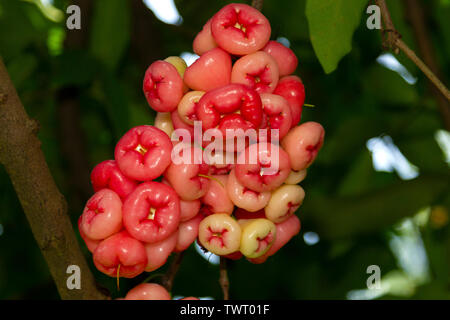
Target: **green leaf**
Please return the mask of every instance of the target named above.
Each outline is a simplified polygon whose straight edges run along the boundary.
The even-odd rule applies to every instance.
[[[367,0],[308,0],[306,6],[306,14],[308,21],[310,33],[310,38],[315,52],[320,62],[326,73],[330,73],[336,69],[341,58],[351,51],[353,34],[360,22],[364,7],[367,5]]]
[[[130,10],[128,1],[118,0],[96,0],[92,21],[92,32],[90,40],[90,49],[94,56],[99,59],[110,69],[114,69],[124,53],[129,42],[130,34]]]

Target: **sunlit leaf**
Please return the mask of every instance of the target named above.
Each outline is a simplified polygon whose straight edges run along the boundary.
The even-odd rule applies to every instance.
[[[361,17],[363,10],[367,4],[367,0],[308,0],[306,6],[306,16],[308,20],[311,41],[317,56],[327,74],[335,70],[341,58],[351,51],[353,34],[360,23]]]

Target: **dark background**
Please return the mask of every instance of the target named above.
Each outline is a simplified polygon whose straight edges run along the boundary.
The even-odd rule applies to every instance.
[[[230,294],[233,299],[304,299],[391,298],[450,299],[450,228],[448,222],[450,203],[448,160],[436,139],[436,134],[445,135],[436,99],[430,92],[427,80],[417,67],[401,55],[397,58],[418,82],[410,85],[397,73],[386,68],[375,61],[383,52],[379,31],[365,28],[365,13],[354,36],[352,52],[341,60],[337,70],[328,75],[323,71],[311,44],[305,12],[305,0],[265,0],[263,12],[272,23],[272,38],[286,37],[299,58],[297,73],[302,78],[306,88],[306,103],[316,106],[304,108],[302,122],[311,120],[319,122],[326,128],[325,144],[303,185],[307,194],[304,204],[297,213],[302,222],[302,232],[263,265],[254,265],[244,260],[229,263]],[[162,23],[140,0],[114,0],[78,1],[82,11],[82,30],[69,32],[65,26],[67,1],[55,0],[52,7],[43,7],[40,1],[0,0],[0,52],[29,116],[40,122],[39,138],[53,176],[69,203],[69,211],[74,226],[92,192],[88,175],[97,162],[113,158],[114,143],[132,126],[152,123],[155,114],[147,105],[141,88],[145,68],[155,60],[192,51],[192,41],[207,19],[229,1],[213,0],[175,0],[183,21],[179,26]],[[6,172],[0,166],[0,299],[55,299],[59,297]],[[191,247],[186,254],[173,289],[174,295],[221,298],[218,266],[208,263]],[[450,1],[421,1],[427,23],[426,33],[432,44],[444,84],[450,77]],[[393,19],[405,42],[418,53],[416,38],[405,8],[406,1],[388,1]],[[110,290],[113,297],[124,296],[128,289],[150,275],[144,274],[134,280],[121,280],[121,292],[116,291],[115,280],[98,273],[92,265],[92,255],[81,245],[98,281]],[[391,172],[375,170],[367,142],[371,139],[391,152],[378,155],[391,163]],[[378,293],[358,291],[366,288],[367,268],[372,264],[381,268],[382,288]],[[402,162],[405,158],[414,165],[418,174],[414,179],[402,175]],[[317,233],[321,240],[313,245],[304,242]]]

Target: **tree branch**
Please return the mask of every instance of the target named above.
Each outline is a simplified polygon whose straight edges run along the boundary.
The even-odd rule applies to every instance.
[[[0,56],[0,161],[4,166],[11,180],[26,215],[34,236],[43,254],[60,295],[62,299],[103,299],[107,298],[97,288],[94,278],[81,251],[71,223],[67,213],[67,203],[57,187],[50,172],[43,153],[40,147],[41,143],[37,137],[38,125],[36,121],[30,119],[24,109],[10,78],[3,61]],[[66,272],[68,265],[78,265],[81,270],[81,290],[68,290],[66,281],[69,276]]]
[[[178,271],[182,261],[184,255],[184,251],[176,253],[174,257],[168,270],[164,276],[162,280],[162,285],[170,292],[172,289],[175,277]]]
[[[395,28],[393,23],[388,9],[385,0],[375,0],[377,4],[380,8],[385,27],[382,31],[384,36],[383,41],[383,46],[394,51],[394,53],[398,54],[400,50],[403,51],[406,56],[416,64],[419,68],[429,79],[438,89],[444,96],[450,102],[450,91],[446,87],[439,79],[418,56],[401,40],[401,36]]]
[[[424,61],[438,78],[445,80],[437,62],[435,51],[431,43],[425,17],[423,12],[423,8],[418,0],[403,0],[403,6],[409,21],[411,23],[419,49]],[[436,87],[429,83],[431,93],[436,99],[446,130],[450,132],[450,103],[442,95]]]
[[[226,259],[227,258],[221,257],[220,258],[220,275],[219,282],[222,289],[223,293],[224,300],[229,300],[229,287],[230,285],[227,272]]]

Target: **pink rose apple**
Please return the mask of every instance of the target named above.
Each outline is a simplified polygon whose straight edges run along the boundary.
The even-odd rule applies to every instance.
[[[218,175],[216,176],[212,176],[209,186],[205,194],[201,199],[202,205],[201,212],[205,215],[209,215],[215,213],[223,213],[231,215],[233,211],[234,207],[233,203],[230,199],[226,188],[228,177],[224,175]]]
[[[213,16],[211,23],[211,29],[213,37],[219,46],[234,55],[244,55],[252,53],[259,50],[265,46],[270,39],[271,31],[270,23],[264,15],[256,9],[244,4],[233,3],[224,7]]]
[[[176,110],[171,113],[171,118],[173,126],[175,130],[180,131],[177,129],[184,129],[188,140],[186,141],[183,140],[182,142],[187,143],[189,143],[193,141],[194,133],[194,127],[185,123],[180,116],[177,110]]]
[[[294,53],[291,49],[276,41],[269,41],[263,49],[265,52],[272,56],[277,63],[280,77],[292,74],[296,70],[298,63],[298,59]]]
[[[197,216],[192,219],[185,222],[180,223],[178,233],[177,241],[176,246],[174,250],[176,252],[180,252],[186,250],[195,240],[198,236],[198,232],[200,223],[204,217],[202,214],[198,214]]]
[[[109,189],[102,189],[94,194],[88,201],[81,216],[81,220],[80,227],[83,233],[89,238],[93,240],[99,240],[104,239],[118,232],[122,227],[122,202],[119,196],[113,191]]]
[[[171,157],[172,143],[167,134],[153,126],[143,125],[131,129],[120,139],[115,148],[115,159],[120,170],[128,177],[136,180],[143,181],[152,180],[160,176],[167,168],[171,161]]]
[[[146,71],[143,83],[143,90],[149,105],[153,109],[158,112],[169,112],[175,110],[183,95],[183,87],[184,85],[183,80],[175,67],[170,62],[159,60],[152,63]]]
[[[292,120],[290,107],[286,100],[282,97],[274,94],[267,94],[261,94],[261,98],[263,106],[263,119],[261,127],[263,129],[268,129],[267,136],[268,141],[271,141],[271,133],[270,129],[274,129],[278,130],[278,139],[282,139],[288,132],[291,127]]]
[[[298,171],[308,168],[312,164],[323,144],[325,132],[323,127],[318,122],[306,122],[294,128],[285,136],[281,142],[281,144],[289,156],[291,163],[292,169]]]
[[[229,54],[220,48],[215,48],[205,53],[190,66],[186,70],[184,76],[184,81],[190,89],[200,91],[209,91],[226,85],[230,83],[232,62]]]
[[[261,94],[264,93],[272,93],[276,87],[278,82],[279,76],[278,66],[275,60],[267,53],[263,51],[259,51],[245,56],[236,61],[233,67],[231,75],[231,83],[240,83],[245,85]]]
[[[201,205],[201,201],[200,200],[196,200],[188,201],[180,200],[180,221],[183,222],[187,221],[191,219],[197,215],[199,213]]]
[[[228,177],[227,184],[227,189],[230,200],[234,203],[234,205],[247,211],[256,212],[264,208],[267,204],[270,199],[271,194],[269,191],[263,192],[259,192],[251,190],[241,184],[236,177],[234,168],[230,173]]]
[[[92,171],[90,176],[92,185],[95,192],[105,188],[110,189],[117,193],[119,197],[123,199],[127,197],[137,186],[137,182],[127,177],[122,173],[117,165],[116,161],[112,160],[107,160],[98,164]]]
[[[195,297],[186,297],[178,300],[201,300]]]
[[[261,142],[250,146],[242,153],[239,156],[235,168],[236,179],[244,186],[251,190],[262,192],[274,190],[282,184],[290,174],[291,168],[288,154],[283,149],[276,145],[265,142]]]
[[[201,201],[197,200],[187,201],[180,199],[180,222],[184,222],[189,220],[193,218],[199,213],[201,205]],[[171,187],[173,187],[171,185],[166,178],[163,178],[161,182]]]
[[[288,102],[291,110],[292,120],[292,127],[296,126],[300,122],[301,118],[302,110],[305,98],[305,89],[303,84],[300,78],[296,76],[287,76],[280,79],[276,88],[273,93],[281,96],[285,98]]]
[[[236,158],[236,152],[227,152],[223,150],[217,150],[213,152],[204,152],[204,158],[205,163],[209,165],[209,175],[226,175],[233,169]]]
[[[103,239],[101,240],[94,240],[87,237],[84,233],[81,227],[81,223],[82,217],[81,215],[78,220],[78,227],[81,238],[83,239],[88,249],[92,254]]]
[[[182,200],[189,201],[201,198],[207,191],[210,181],[205,175],[207,175],[210,167],[204,163],[195,164],[194,159],[195,155],[197,151],[201,156],[201,149],[189,146],[181,149],[179,154],[181,163],[172,162],[165,172],[164,176],[177,193]]]
[[[218,126],[225,135],[227,127],[236,129],[240,128],[244,130],[250,128],[256,129],[260,126],[262,119],[262,106],[260,96],[254,91],[241,84],[232,84],[207,92],[200,100],[196,109],[196,113],[198,120],[202,121],[203,131]]]
[[[123,222],[125,227],[132,236],[137,239],[146,243],[153,243],[161,241],[167,238],[176,231],[180,220],[180,207],[179,198],[175,191],[170,187],[162,183],[152,181],[150,182],[145,182],[138,186],[128,197],[125,201],[123,207]]]
[[[129,291],[126,296],[124,300],[171,300],[170,293],[162,286],[158,284],[152,283],[142,283]]]
[[[98,270],[112,277],[119,277],[132,278],[142,273],[147,263],[147,257],[144,246],[141,242],[130,236],[127,231],[121,231],[102,241],[95,250],[93,256],[94,263]]]
[[[198,33],[193,42],[193,51],[198,55],[202,55],[206,52],[217,47],[217,43],[215,41],[212,35],[211,28],[211,19],[207,21],[207,22],[203,27],[201,31]]]
[[[174,232],[173,234],[166,239],[155,243],[149,243],[145,244],[145,248],[148,262],[145,268],[145,272],[151,272],[159,268],[165,264],[169,256],[174,249],[177,243],[178,236],[178,232]]]

